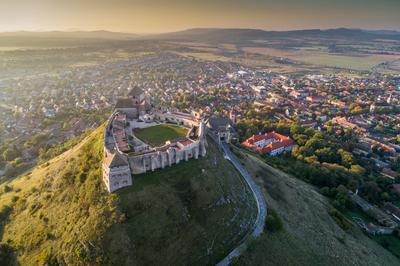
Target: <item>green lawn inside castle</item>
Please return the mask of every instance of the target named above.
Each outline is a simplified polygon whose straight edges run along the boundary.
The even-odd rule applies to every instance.
[[[165,141],[178,139],[186,136],[188,129],[186,128],[170,124],[161,124],[155,126],[144,128],[135,128],[134,131],[135,136],[141,140],[153,146],[159,146],[165,144]]]

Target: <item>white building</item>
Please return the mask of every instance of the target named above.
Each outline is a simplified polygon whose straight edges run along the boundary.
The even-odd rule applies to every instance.
[[[108,192],[112,192],[120,188],[132,185],[132,177],[131,172],[128,161],[123,156],[118,153],[111,154],[106,151],[104,153],[104,158],[102,166],[103,172],[103,180],[106,185]]]

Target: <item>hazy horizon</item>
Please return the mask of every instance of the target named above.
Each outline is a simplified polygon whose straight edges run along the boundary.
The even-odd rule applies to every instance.
[[[70,29],[47,29],[43,30],[39,29],[35,30],[26,30],[22,29],[20,30],[0,31],[0,33],[17,33],[21,32],[34,33],[40,33],[63,32],[67,33],[80,32],[101,32],[101,31],[113,33],[130,34],[145,35],[158,34],[171,33],[185,31],[189,30],[206,29],[231,29],[235,30],[238,29],[247,30],[245,29],[252,30],[258,30],[276,32],[297,31],[316,30],[320,30],[324,31],[324,30],[347,29],[357,30],[372,31],[392,31],[400,33],[400,29],[393,29],[375,28],[377,29],[369,28],[342,27],[315,28],[300,28],[294,29],[276,30],[265,28],[260,28],[238,27],[194,27],[190,28],[183,28],[172,31],[148,32],[138,32],[120,31],[116,31],[104,29],[82,29],[78,28]]]
[[[69,31],[73,30],[92,31],[103,30],[117,32],[135,33],[142,34],[171,32],[194,28],[247,28],[280,31],[305,29],[352,28],[391,30],[400,30],[400,1],[394,0],[339,0],[335,1],[321,0],[282,0],[278,2],[270,0],[227,0],[213,1],[209,0],[197,1],[171,0],[167,2],[160,0],[132,0],[116,0],[112,2],[105,0],[60,0],[55,3],[49,0],[39,0],[35,1],[23,0],[8,1],[0,0],[0,32],[21,31]]]

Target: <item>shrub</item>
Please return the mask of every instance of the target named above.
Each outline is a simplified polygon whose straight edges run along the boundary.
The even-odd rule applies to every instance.
[[[8,168],[5,173],[5,176],[8,178],[16,176],[17,174],[18,173],[16,168],[12,166]]]
[[[22,164],[24,162],[23,158],[19,157],[15,158],[14,162],[16,166]]]
[[[4,243],[0,243],[0,265],[12,265],[13,257],[13,249],[8,245]]]
[[[268,214],[265,225],[266,229],[271,232],[275,232],[280,231],[283,227],[283,223],[279,216],[278,215],[275,210],[271,209],[269,209],[268,212]]]
[[[127,217],[126,213],[122,213],[119,218],[119,222],[122,224],[126,222],[127,218]]]
[[[329,214],[342,229],[346,231],[350,230],[352,227],[351,221],[350,223],[337,209],[333,208],[328,211]]]
[[[17,196],[13,196],[11,199],[12,202],[14,203],[18,201],[19,197]]]
[[[4,194],[5,193],[9,192],[13,190],[12,187],[11,187],[7,185],[5,185],[3,189]]]
[[[11,212],[12,208],[10,206],[6,205],[5,205],[1,207],[0,210],[0,220],[5,220],[10,212]]]

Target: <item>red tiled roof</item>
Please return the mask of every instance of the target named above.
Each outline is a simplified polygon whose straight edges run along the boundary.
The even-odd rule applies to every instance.
[[[126,138],[125,131],[120,129],[115,129],[114,127],[113,132],[113,134],[117,145],[119,150],[122,151],[127,151],[129,150],[129,146],[127,142],[126,143]]]
[[[256,152],[263,153],[269,153],[274,151],[283,147],[288,147],[296,145],[296,143],[291,139],[287,136],[274,132],[269,132],[262,135],[254,135],[242,143],[243,145],[256,151]],[[276,140],[263,147],[259,147],[254,144],[257,142],[263,140],[270,140],[272,139]]]
[[[285,140],[290,138],[288,137],[283,135],[275,132],[273,131],[274,132],[269,132],[264,134],[254,135],[246,140],[244,143],[252,145],[254,145],[254,143],[263,140],[276,139],[281,140]]]
[[[187,146],[193,143],[190,139],[186,139],[178,142],[185,146]]]

